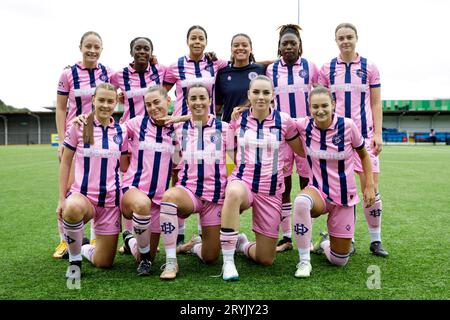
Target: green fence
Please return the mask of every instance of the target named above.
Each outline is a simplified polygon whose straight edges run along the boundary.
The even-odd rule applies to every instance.
[[[429,111],[427,110],[436,111],[446,111],[450,110],[450,99],[443,99],[439,100],[382,100],[383,111]]]

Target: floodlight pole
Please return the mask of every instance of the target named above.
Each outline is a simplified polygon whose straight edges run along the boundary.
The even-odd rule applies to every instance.
[[[5,146],[9,145],[8,144],[8,120],[6,116],[2,115],[0,115],[0,117],[4,120],[5,134]]]
[[[41,144],[41,129],[40,118],[39,116],[34,114],[30,112],[28,114],[33,117],[37,119],[38,127],[38,144]]]
[[[300,0],[297,0],[297,10],[298,8],[297,13],[297,24],[300,25]]]

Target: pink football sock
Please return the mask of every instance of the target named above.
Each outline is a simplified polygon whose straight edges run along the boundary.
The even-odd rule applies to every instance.
[[[163,241],[165,248],[166,254],[166,258],[176,258],[176,243],[178,232],[178,226],[177,205],[173,203],[165,202],[161,202],[160,217],[161,234],[163,237]]]
[[[305,194],[300,194],[302,195],[297,196],[294,203],[294,230],[295,238],[297,245],[299,253],[300,261],[307,260],[305,261],[310,261],[310,249],[311,243],[312,225],[311,210],[313,206],[313,201],[311,197]]]
[[[70,262],[75,261],[82,261],[81,250],[83,235],[84,224],[83,220],[73,223],[68,222],[64,220],[63,222],[65,231],[65,235],[67,243],[68,243],[69,259]]]

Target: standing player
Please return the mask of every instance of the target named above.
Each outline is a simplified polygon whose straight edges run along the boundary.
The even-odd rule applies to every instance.
[[[147,114],[128,120],[125,124],[127,130],[129,142],[129,150],[131,154],[130,165],[124,176],[123,187],[122,214],[128,219],[132,219],[134,239],[129,231],[124,231],[124,240],[125,246],[140,262],[137,271],[139,275],[149,275],[156,252],[160,235],[160,225],[159,221],[160,207],[163,195],[169,186],[170,177],[172,172],[172,158],[175,152],[177,141],[174,136],[174,125],[166,126],[163,119],[167,115],[170,98],[163,86],[154,86],[147,89],[145,96],[145,104],[147,108]]]
[[[376,200],[374,205],[363,209],[366,219],[371,239],[370,250],[376,256],[387,257],[389,253],[382,248],[381,237],[381,226],[382,204],[381,197],[378,191],[379,160],[378,156],[382,149],[382,113],[380,79],[379,72],[375,64],[356,53],[356,45],[358,38],[356,27],[349,23],[342,23],[335,29],[335,40],[340,51],[340,55],[324,65],[321,69],[319,75],[319,83],[330,88],[336,102],[336,114],[353,119],[365,140],[367,150],[372,160],[373,177],[376,194]],[[360,175],[361,189],[365,189],[367,177],[363,172],[359,157],[355,156],[355,171]]]
[[[219,70],[215,85],[216,103],[216,113],[221,115],[222,122],[230,122],[232,113],[235,108],[248,102],[247,93],[250,81],[258,75],[265,75],[266,65],[256,63],[252,50],[252,42],[249,36],[243,33],[239,33],[232,37],[231,46],[231,62],[223,69]],[[227,171],[230,175],[234,167],[233,159],[227,158]]]
[[[187,35],[187,44],[189,48],[189,54],[179,58],[177,62],[169,66],[164,77],[164,85],[168,91],[176,84],[176,98],[173,115],[177,116],[182,115],[187,115],[189,112],[187,104],[187,88],[194,83],[200,82],[206,85],[209,91],[212,92],[212,100],[209,111],[210,114],[215,114],[215,106],[214,89],[218,70],[227,66],[228,62],[224,60],[213,60],[204,52],[207,44],[207,34],[205,29],[197,24],[189,28]]]
[[[370,158],[364,146],[365,142],[355,123],[350,119],[334,115],[335,103],[328,89],[318,85],[310,94],[310,109],[311,117],[298,118],[297,125],[302,141],[306,147],[307,160],[310,167],[310,176],[309,185],[301,191],[295,200],[294,209],[294,229],[300,260],[294,277],[309,277],[312,269],[310,262],[311,222],[311,217],[317,217],[328,212],[327,223],[330,239],[320,243],[320,249],[324,251],[327,258],[332,264],[342,266],[347,264],[351,248],[351,241],[354,234],[355,219],[354,221],[355,204],[359,201],[353,168],[354,154],[354,149],[360,158],[364,172],[368,176],[363,191],[365,206],[370,207],[374,203],[375,195],[371,173],[371,163]]]
[[[278,56],[281,57],[267,68],[267,76],[272,79],[274,85],[275,95],[275,103],[277,110],[285,112],[293,118],[309,116],[308,104],[309,94],[313,87],[318,82],[318,70],[316,65],[302,56],[303,51],[300,33],[301,28],[297,25],[291,24],[280,26],[278,49]],[[300,188],[303,189],[308,183],[309,170],[306,159],[294,154],[294,152],[286,145],[283,146],[288,150],[284,151],[286,156],[285,163],[287,170],[285,173],[285,188],[282,201],[281,227],[283,234],[283,238],[277,243],[277,252],[293,249],[292,248],[291,211],[292,207],[290,194],[292,187],[292,181],[293,163],[295,161],[300,183]]]
[[[148,115],[146,110],[144,97],[149,87],[156,85],[162,85],[166,67],[161,65],[152,63],[153,49],[153,43],[149,38],[143,37],[137,37],[132,40],[130,44],[130,54],[133,58],[133,62],[121,70],[113,74],[111,78],[111,83],[119,88],[122,92],[124,96],[124,111],[120,123],[123,123],[137,116],[143,116]],[[133,229],[131,220],[124,219],[124,223],[125,229],[131,232]],[[122,246],[118,252],[126,252]]]
[[[197,237],[179,248],[183,251],[191,250],[204,262],[209,264],[216,262],[220,254],[220,218],[227,178],[227,173],[225,164],[226,158],[226,136],[229,125],[209,114],[211,99],[210,94],[206,85],[199,83],[191,86],[187,92],[187,102],[192,118],[177,127],[177,136],[181,140],[182,164],[177,185],[165,192],[161,204],[160,220],[166,254],[166,261],[165,268],[160,277],[165,280],[175,279],[178,269],[176,254],[176,242],[178,227],[177,215],[186,218],[193,213],[199,214],[202,231],[202,238]]]
[[[216,79],[218,70],[227,66],[227,61],[221,60],[213,60],[204,52],[207,44],[207,34],[205,29],[197,25],[190,27],[187,33],[187,44],[189,48],[188,55],[180,57],[177,62],[169,66],[164,77],[164,87],[169,91],[175,84],[176,88],[176,98],[173,115],[176,116],[183,116],[188,114],[189,110],[187,106],[187,89],[194,83],[200,82],[206,85],[208,89],[212,94],[212,98],[209,113],[215,115],[215,100],[214,96]],[[179,219],[179,230],[180,234],[177,242],[180,244],[184,242],[184,223],[183,219]],[[176,179],[176,172],[173,177],[174,182]]]
[[[112,74],[112,70],[98,62],[103,49],[102,44],[102,40],[99,34],[93,31],[87,31],[81,38],[79,47],[82,54],[82,61],[75,64],[69,68],[65,68],[59,80],[57,92],[56,115],[56,124],[59,141],[58,154],[61,159],[63,148],[63,144],[65,133],[75,117],[81,114],[89,114],[92,110],[92,96],[97,85],[101,83],[109,82]],[[63,236],[64,233],[62,221],[58,218],[58,226],[61,240],[52,257],[59,259],[63,257],[67,251],[67,244]],[[73,181],[72,173],[68,181],[68,189]],[[91,241],[94,237],[93,228],[91,228]]]
[[[110,267],[114,260],[120,226],[120,190],[119,171],[122,154],[126,152],[126,133],[120,125],[114,122],[112,117],[117,101],[117,92],[115,87],[105,83],[97,86],[92,99],[94,110],[88,117],[86,126],[79,127],[74,125],[67,131],[61,160],[60,173],[58,215],[63,219],[65,235],[69,249],[69,267],[65,276],[80,279],[82,255],[97,267]],[[84,223],[93,218],[97,238],[96,245],[82,245]],[[75,168],[74,181],[68,194],[67,188],[72,162],[74,157]]]
[[[130,44],[130,54],[133,58],[133,62],[114,74],[111,78],[111,83],[119,88],[124,93],[124,110],[123,115],[120,121],[122,123],[137,116],[143,116],[147,114],[144,98],[148,88],[157,85],[162,85],[166,68],[165,66],[152,63],[153,51],[153,43],[149,38],[143,37],[135,37]]]
[[[284,163],[278,159],[283,159],[285,149],[280,148],[283,143],[287,142],[297,154],[303,154],[303,149],[300,142],[294,120],[287,114],[271,108],[271,103],[275,96],[271,79],[265,76],[259,75],[250,82],[248,94],[251,106],[249,110],[244,111],[238,120],[231,120],[228,141],[232,142],[236,133],[237,139],[237,166],[233,171],[226,188],[225,197],[222,213],[220,238],[223,256],[223,280],[238,280],[239,276],[234,263],[234,251],[242,252],[249,258],[262,265],[271,265],[275,257],[282,200],[282,194],[284,190],[283,168]],[[253,230],[256,235],[256,243],[250,243],[244,234],[238,235],[240,213],[252,206],[253,211]]]
[[[248,100],[247,93],[250,81],[258,75],[264,75],[266,67],[264,65],[255,63],[255,59],[252,50],[252,42],[249,36],[240,32],[232,37],[231,46],[231,62],[224,68],[219,70],[215,85],[216,103],[216,112],[220,110],[222,121],[230,122],[232,113],[234,108],[245,103]]]

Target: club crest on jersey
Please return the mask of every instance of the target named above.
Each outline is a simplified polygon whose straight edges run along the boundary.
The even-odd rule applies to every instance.
[[[150,79],[153,81],[157,81],[155,80],[159,79],[159,75],[157,74],[152,74],[150,77]]]
[[[337,146],[338,145],[341,143],[342,143],[342,137],[339,135],[335,135],[334,137],[333,135],[332,142],[333,144]]]
[[[347,231],[350,231],[351,230],[351,226],[349,225],[347,225],[346,228]]]
[[[299,75],[301,78],[305,78],[308,77],[308,71],[303,69],[299,71]]]
[[[204,69],[209,72],[211,72],[213,70],[213,66],[209,65],[206,65]]]
[[[115,143],[119,145],[123,143],[123,139],[121,135],[116,135],[118,134],[114,135],[113,140]]]
[[[248,75],[249,80],[252,80],[258,76],[259,75],[255,72],[250,72]]]
[[[210,141],[213,143],[215,143],[219,140],[219,136],[217,135],[211,135],[210,137]]]
[[[108,82],[108,76],[104,74],[101,74],[99,78],[100,80],[104,82]]]
[[[356,74],[358,77],[363,78],[365,75],[366,77],[367,71],[361,69],[357,69],[359,70],[356,70]]]
[[[229,75],[227,78],[228,81],[231,81],[232,77]]]

